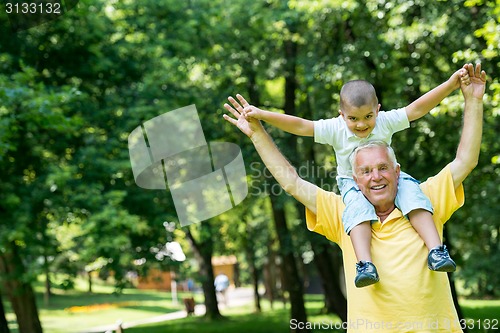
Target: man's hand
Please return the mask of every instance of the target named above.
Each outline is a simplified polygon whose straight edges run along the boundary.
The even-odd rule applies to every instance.
[[[461,89],[465,99],[473,98],[478,99],[481,101],[485,92],[486,78],[486,74],[484,70],[481,70],[481,64],[477,63],[475,68],[473,64],[469,63],[464,65],[463,67],[468,73],[468,79],[461,78]]]
[[[245,117],[244,112],[245,109],[249,109],[250,105],[248,103],[242,96],[238,94],[237,97],[240,100],[241,104],[232,97],[228,97],[229,102],[234,106],[234,108],[230,105],[226,103],[224,104],[224,108],[228,110],[234,117],[234,118],[226,114],[223,115],[224,119],[237,127],[246,135],[250,138],[257,132],[264,130],[259,120],[253,117]]]
[[[449,79],[417,99],[407,106],[405,107],[409,122],[419,119],[428,113],[442,101],[446,97],[456,89],[465,85],[471,84],[471,79],[470,77],[471,73],[468,69],[468,65],[464,65],[464,66],[452,74]]]
[[[224,104],[224,108],[230,112],[234,117],[224,114],[223,116],[227,121],[236,126],[245,134],[250,138],[259,155],[269,171],[282,187],[287,192],[293,196],[306,207],[314,213],[316,213],[316,198],[318,187],[300,178],[296,170],[282,154],[276,146],[271,138],[267,133],[259,120],[253,117],[244,117],[244,109],[248,110],[250,105],[241,95],[237,95],[239,102],[232,97],[227,98],[232,105]]]
[[[264,116],[264,111],[258,108],[253,105],[250,105],[242,95],[238,94],[236,96],[239,101],[243,107],[242,114],[247,118],[251,117],[256,119],[263,120]],[[231,97],[230,102],[234,105],[235,100]]]

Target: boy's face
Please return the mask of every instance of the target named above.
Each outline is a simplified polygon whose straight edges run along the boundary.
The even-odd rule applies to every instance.
[[[350,131],[360,138],[366,138],[372,131],[376,123],[376,119],[378,112],[380,108],[380,103],[375,107],[371,105],[366,105],[359,107],[350,107],[340,111],[340,112]]]

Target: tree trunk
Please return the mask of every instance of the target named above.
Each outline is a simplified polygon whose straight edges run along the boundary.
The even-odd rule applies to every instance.
[[[6,318],[5,309],[3,305],[2,295],[0,293],[0,333],[10,333],[9,326],[8,328],[8,323]]]
[[[93,284],[92,275],[92,271],[88,271],[87,273],[88,283],[88,293],[92,293],[93,291]]]
[[[275,252],[272,247],[272,243],[268,243],[268,252],[267,261],[263,267],[263,278],[265,286],[265,296],[269,299],[271,309],[274,309],[274,302],[278,294],[276,287],[276,277],[277,269],[275,269],[276,263],[276,257]]]
[[[448,273],[449,282],[450,284],[453,301],[456,309],[459,320],[464,319],[465,319],[458,300],[458,296],[456,290],[454,277],[453,273]],[[453,253],[453,249],[449,241],[449,234],[447,230],[447,226],[443,230],[443,238],[444,242],[450,253]],[[462,329],[464,333],[467,333],[468,331],[467,327],[465,327]]]
[[[43,332],[39,318],[35,297],[31,284],[24,282],[25,270],[17,250],[17,246],[11,242],[5,245],[5,252],[0,253],[0,275],[2,276],[3,290],[5,291],[15,313],[19,329],[19,333],[41,333]]]
[[[347,322],[347,301],[341,290],[340,271],[340,264],[332,250],[330,245],[321,241],[317,242],[313,240],[311,242],[314,254],[314,263],[316,266],[321,277],[324,290],[326,313],[334,313],[338,315],[343,322]]]
[[[51,290],[50,269],[49,261],[46,252],[44,248],[43,261],[43,267],[45,278],[45,283],[44,302],[46,306],[48,306],[50,302],[50,298],[52,294]]]
[[[234,266],[234,282],[235,288],[240,288],[241,286],[240,267],[238,262],[236,262],[236,264]]]
[[[300,220],[304,221],[302,225],[306,234],[312,250],[314,253],[314,262],[322,281],[325,299],[325,307],[326,313],[336,313],[344,322],[347,321],[347,301],[342,290],[345,289],[345,283],[340,278],[342,264],[339,247],[335,248],[333,244],[323,236],[309,231],[306,227],[305,208],[301,204],[297,202],[296,207]],[[302,162],[306,161],[310,161],[314,163],[316,159],[312,144],[306,140],[302,146],[301,152]],[[323,179],[325,175],[320,174],[318,170],[312,169],[315,165],[307,163],[306,166],[306,177],[311,181],[317,183],[319,178]],[[309,103],[307,99],[305,113],[307,118],[312,118],[312,112]],[[299,156],[298,146],[294,144],[292,156]],[[334,181],[332,178],[326,181]],[[300,160],[295,163],[300,164]],[[305,165],[302,163],[301,167]]]
[[[249,265],[250,273],[254,290],[254,303],[256,312],[261,312],[260,295],[258,289],[259,277],[259,273],[255,263],[255,256],[253,238],[253,231],[246,222],[246,232],[243,236],[243,241],[247,259]]]
[[[299,275],[294,255],[294,249],[289,231],[286,224],[284,209],[278,205],[277,198],[271,194],[271,200],[276,228],[280,243],[280,247],[283,257],[283,273],[285,288],[289,293],[291,308],[291,319],[295,319],[299,322],[307,322],[307,315],[305,309],[303,283]],[[284,41],[284,55],[286,60],[284,69],[285,85],[285,91],[284,110],[286,114],[296,115],[296,104],[297,76],[296,72],[297,68],[297,61],[298,47],[297,43],[290,39]],[[291,22],[287,25],[291,33],[296,32],[295,22]],[[288,146],[296,148],[296,138],[291,136],[290,139],[292,145]],[[306,327],[302,330],[297,328],[297,332],[311,332]]]
[[[283,207],[278,202],[278,197],[277,197],[271,193],[270,197],[272,206],[274,221],[276,230],[280,244],[280,253],[282,257],[282,262],[284,286],[288,292],[291,306],[291,319],[305,323],[307,322],[307,316],[305,308],[303,293],[303,283],[300,278],[294,254],[294,247],[292,243],[291,235],[288,229],[285,218],[285,213]],[[310,332],[310,330],[306,328],[301,329],[297,328],[294,332]]]
[[[312,249],[315,254],[315,264],[322,279],[325,292],[325,302],[328,312],[335,312],[343,321],[347,321],[347,301],[341,291],[339,277],[339,272],[340,262],[330,255],[329,245],[318,239],[318,235],[315,235],[308,232],[308,237],[312,246]],[[298,51],[298,45],[293,41],[289,40],[284,42],[284,48],[286,61],[285,70],[285,91],[284,112],[288,114],[297,116],[296,105],[296,90],[298,86],[296,78],[296,62]],[[297,141],[295,136],[291,136],[288,140],[288,147],[292,148],[291,159],[293,165],[299,164],[297,146]],[[305,222],[304,207],[296,203],[300,218]],[[314,162],[314,156],[311,149],[309,154]],[[292,26],[289,30],[293,32],[296,29]]]
[[[252,280],[253,280],[254,296],[254,304],[256,311],[260,313],[261,311],[261,307],[260,300],[261,298],[259,292],[259,288],[258,280],[259,272],[257,268],[254,264],[251,268]]]
[[[222,318],[218,306],[217,298],[214,283],[214,276],[212,262],[211,262],[213,251],[212,228],[209,220],[200,224],[199,226],[202,230],[200,234],[206,235],[204,239],[196,240],[191,233],[189,229],[187,229],[186,234],[192,246],[195,255],[200,266],[200,271],[202,274],[203,278],[201,282],[205,300],[205,305],[206,311],[205,316],[211,319],[218,319]]]

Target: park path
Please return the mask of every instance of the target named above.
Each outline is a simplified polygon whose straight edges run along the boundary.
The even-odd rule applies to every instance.
[[[219,308],[223,309],[227,307],[233,307],[242,306],[253,302],[253,288],[232,288],[227,291],[227,305],[220,301],[219,304]],[[125,321],[121,322],[121,327],[124,329],[141,325],[165,322],[165,321],[185,318],[188,313],[184,310],[183,310],[143,319],[131,321]],[[80,333],[99,333],[114,332],[118,327],[118,323],[115,323],[107,325],[92,327],[78,332]],[[195,315],[200,316],[205,314],[205,307],[203,304],[195,305]]]

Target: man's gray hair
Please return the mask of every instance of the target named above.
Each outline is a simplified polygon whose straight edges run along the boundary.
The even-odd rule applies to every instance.
[[[377,147],[381,147],[387,149],[388,156],[390,160],[395,168],[398,164],[394,151],[391,146],[384,141],[378,140],[373,140],[371,141],[367,141],[361,144],[353,150],[349,157],[350,164],[354,174],[356,169],[356,157],[359,152],[363,150]]]

